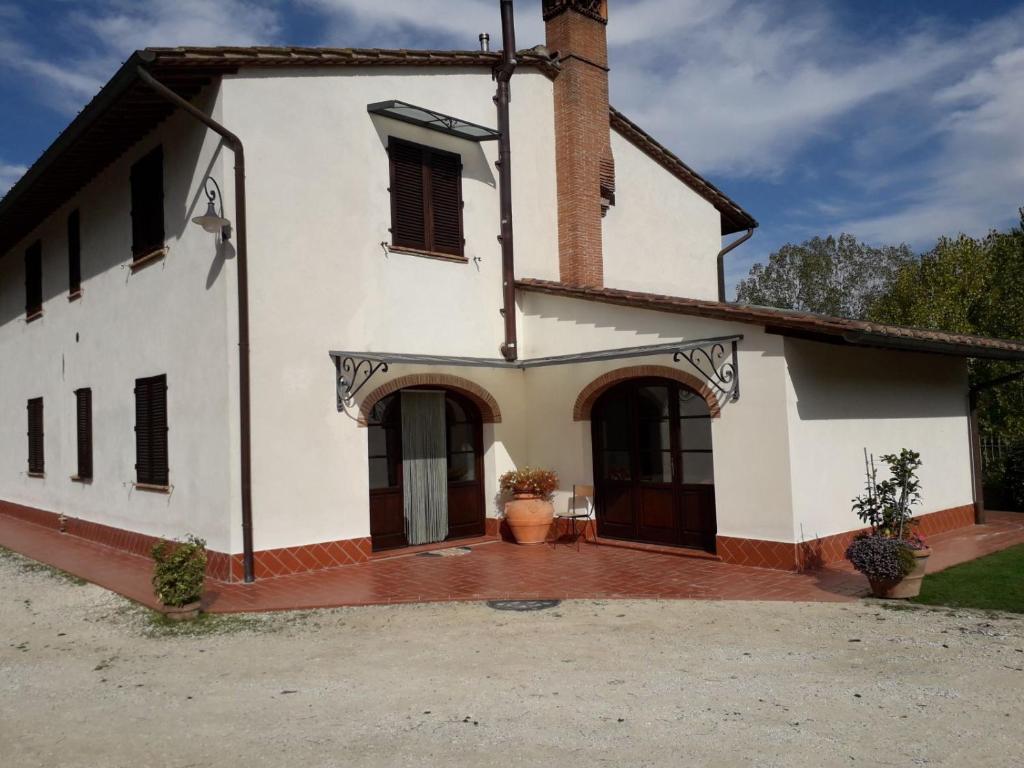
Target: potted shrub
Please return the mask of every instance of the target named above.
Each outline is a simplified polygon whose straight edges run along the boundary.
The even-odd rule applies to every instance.
[[[551,501],[552,494],[558,485],[557,475],[551,471],[526,467],[504,473],[499,479],[500,490],[512,494],[513,499],[507,502],[504,509],[506,520],[518,544],[539,544],[545,541],[553,521],[554,513]]]
[[[904,448],[899,454],[884,455],[880,459],[888,466],[890,478],[878,482],[874,457],[866,458],[866,493],[853,499],[853,508],[861,520],[870,526],[869,531],[858,536],[847,548],[845,556],[857,570],[867,576],[875,597],[906,598],[918,596],[931,551],[922,537],[913,532],[912,506],[921,502],[917,472],[921,464],[919,453]]]
[[[152,554],[155,564],[152,582],[158,599],[164,607],[162,613],[171,620],[195,619],[198,615],[204,583],[207,560],[205,541],[190,534],[183,543],[162,541],[153,547]]]

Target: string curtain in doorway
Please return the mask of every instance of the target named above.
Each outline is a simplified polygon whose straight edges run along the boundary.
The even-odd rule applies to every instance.
[[[408,545],[416,545],[443,541],[448,535],[448,506],[445,393],[440,391],[404,390],[401,394],[403,477],[405,529]]]

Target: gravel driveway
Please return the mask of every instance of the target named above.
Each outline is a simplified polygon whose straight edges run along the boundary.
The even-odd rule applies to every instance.
[[[862,765],[1021,766],[1024,754],[1024,618],[917,608],[898,610],[878,603],[826,604],[577,601],[534,612],[498,611],[484,604],[444,604],[208,618],[196,628],[166,628],[143,609],[98,587],[62,577],[10,553],[0,552],[0,764],[5,768],[69,766],[116,768],[131,766],[474,766],[840,766]]]

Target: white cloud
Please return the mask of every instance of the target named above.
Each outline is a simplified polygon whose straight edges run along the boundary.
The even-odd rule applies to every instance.
[[[120,0],[106,0],[95,4],[97,8],[76,12],[69,17],[77,27],[92,34],[102,47],[123,54],[142,47],[189,45],[197,46],[220,45],[244,45],[269,42],[280,32],[279,16],[275,10],[260,3],[246,0],[191,0],[127,2]]]
[[[957,83],[936,92],[932,100],[937,110],[945,110],[945,117],[938,122],[935,152],[921,168],[919,183],[895,211],[884,215],[848,220],[842,225],[864,238],[916,242],[944,233],[954,234],[956,230],[977,236],[1000,223],[1016,219],[1017,208],[1024,204],[1024,90],[1024,50],[1023,46],[992,58],[991,64],[969,74]]]
[[[345,0],[296,0],[300,4],[319,11],[335,22],[326,30],[327,45],[361,45],[375,47],[424,47],[424,37],[439,41],[437,45],[461,49],[475,49],[478,45],[478,33],[490,33],[492,48],[497,49],[501,46],[499,6],[495,0]],[[539,1],[535,3],[519,2],[515,9],[517,46],[523,48],[542,43],[544,35]]]
[[[51,32],[51,40],[60,52],[34,50],[24,41],[29,37],[26,26],[34,20],[26,13],[2,13],[4,6],[0,6],[0,71],[14,71],[40,85],[37,98],[64,112],[74,113],[97,92],[116,69],[135,50],[150,46],[201,45],[241,45],[272,42],[280,30],[278,12],[259,3],[248,0],[223,0],[213,3],[202,0],[143,0],[135,2],[124,0],[91,0],[76,5]]]
[[[846,227],[864,239],[921,241],[953,228],[978,231],[1013,216],[1024,181],[1023,89],[1024,7],[980,23],[949,27],[934,19],[908,16],[904,25],[868,31],[846,25],[828,5],[799,0],[785,2],[722,0],[612,0],[609,28],[612,101],[701,172],[729,187],[729,177],[799,185],[834,178],[836,190],[820,201],[804,200],[804,214],[785,221],[787,238],[808,222],[817,229]],[[478,32],[490,32],[493,47],[500,47],[499,9],[495,0],[182,0],[87,0],[74,5],[52,37],[67,42],[64,55],[50,56],[29,49],[12,30],[29,22],[30,14],[0,1],[0,71],[13,69],[49,87],[39,90],[68,112],[81,107],[131,50],[149,45],[274,43],[281,40],[283,14],[296,8],[321,20],[319,44],[347,46],[475,48]],[[539,0],[516,3],[517,38],[521,48],[544,42]]]
[[[27,166],[7,163],[0,161],[0,197],[2,197],[9,189],[27,170]]]

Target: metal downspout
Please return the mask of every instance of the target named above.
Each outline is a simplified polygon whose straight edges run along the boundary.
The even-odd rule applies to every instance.
[[[498,158],[500,221],[500,237],[502,257],[502,312],[504,319],[504,342],[499,349],[507,361],[515,361],[517,357],[516,299],[514,269],[514,249],[512,215],[510,124],[509,115],[510,87],[509,82],[516,68],[513,0],[501,0],[501,17],[503,41],[502,62],[495,70],[497,85],[496,100],[499,136]]]
[[[241,140],[233,133],[154,78],[142,67],[136,71],[141,80],[162,97],[201,122],[222,137],[235,156],[234,179],[236,215],[235,228],[237,235],[236,261],[237,267],[239,355],[240,450],[244,581],[249,584],[254,581],[251,478],[251,429],[249,327],[247,264],[247,239],[244,150]]]
[[[726,301],[725,294],[725,279],[724,256],[737,247],[749,239],[753,234],[755,228],[748,228],[746,233],[718,251],[717,259],[718,293],[718,299],[721,303]]]

